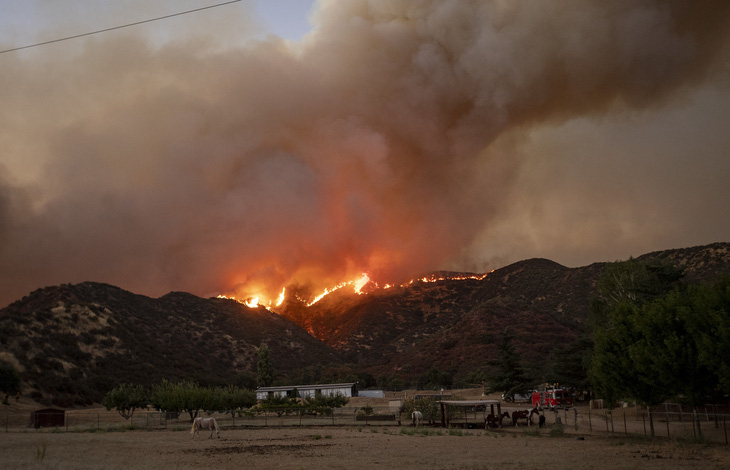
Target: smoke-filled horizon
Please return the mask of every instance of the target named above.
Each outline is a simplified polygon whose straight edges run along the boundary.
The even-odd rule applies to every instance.
[[[93,280],[156,297],[174,289],[204,296],[222,294],[276,296],[285,285],[298,284],[320,289],[368,273],[372,280],[391,281],[438,269],[483,272],[529,257],[545,257],[570,266],[620,259],[650,251],[728,240],[728,136],[730,3],[722,1],[554,1],[550,2],[333,0],[318,2],[312,17],[314,30],[299,43],[255,36],[257,26],[244,9],[189,20],[191,34],[164,38],[146,28],[90,37],[68,44],[0,55],[0,142],[4,151],[0,164],[0,304],[4,305],[41,286]]]

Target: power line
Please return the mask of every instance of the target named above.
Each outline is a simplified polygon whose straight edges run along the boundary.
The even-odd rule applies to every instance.
[[[111,31],[128,27],[135,26],[164,19],[166,19],[191,13],[222,6],[242,1],[240,0],[233,0],[226,2],[190,10],[168,15],[118,26],[95,31],[76,35],[52,40],[28,45],[0,51],[0,54],[55,43],[87,36]]]

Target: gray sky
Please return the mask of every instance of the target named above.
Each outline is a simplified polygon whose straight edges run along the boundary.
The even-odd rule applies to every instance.
[[[568,0],[552,2],[327,0],[316,3],[295,1],[243,2],[121,30],[0,55],[0,306],[42,286],[93,280],[154,296],[176,289],[204,296],[219,294],[274,296],[292,282],[319,289],[369,273],[372,280],[388,282],[439,269],[486,271],[529,257],[544,257],[572,267],[656,251],[729,240],[730,226],[727,215],[730,138],[726,128],[730,112],[729,9],[727,2],[597,1]],[[0,50],[138,21],[217,3],[193,0],[95,2],[88,0],[0,1]]]

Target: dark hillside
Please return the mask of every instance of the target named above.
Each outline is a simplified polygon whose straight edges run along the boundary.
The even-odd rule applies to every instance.
[[[435,282],[416,281],[409,286],[374,290],[364,295],[342,292],[327,297],[311,307],[295,306],[297,314],[290,318],[376,376],[395,376],[412,381],[433,366],[462,379],[472,371],[485,369],[488,361],[494,359],[499,335],[508,326],[515,335],[515,347],[534,374],[549,374],[556,350],[569,347],[584,334],[590,301],[606,263],[595,263],[586,267],[568,268],[547,259],[530,259],[496,270],[483,279],[442,280]],[[658,252],[645,255],[640,259],[665,259],[685,269],[687,282],[710,281],[730,272],[730,244],[720,243],[707,246]],[[463,273],[440,273],[441,277],[463,277]],[[289,317],[289,309],[280,313]]]
[[[341,370],[346,376],[354,371],[412,382],[433,367],[450,374],[457,380],[463,380],[473,372],[483,371],[495,356],[500,333],[508,326],[514,335],[515,348],[536,379],[549,381],[557,350],[571,346],[584,335],[591,297],[606,264],[600,263],[572,269],[545,259],[530,259],[497,270],[484,277],[469,278],[462,273],[437,273],[404,286],[385,289],[369,285],[361,296],[348,289],[337,290],[309,308],[292,294],[276,314],[263,308],[251,309],[233,300],[201,298],[177,291],[155,299],[131,293],[113,286],[91,282],[40,289],[0,311],[0,360],[9,362],[21,371],[25,393],[60,406],[98,401],[108,389],[122,382],[157,383],[163,378],[174,380],[187,379],[209,384],[235,382],[237,374],[255,372],[259,344],[267,343],[279,377],[293,376],[307,368]],[[718,243],[701,247],[662,251],[643,255],[640,260],[667,260],[685,270],[685,282],[711,281],[730,273],[730,243]]]
[[[288,371],[314,362],[329,363],[339,360],[336,353],[287,320],[262,308],[251,309],[234,301],[223,299],[204,299],[185,293],[170,293],[158,299],[133,294],[113,286],[91,282],[40,289],[0,311],[0,330],[2,334],[2,357],[22,367],[25,386],[34,390],[34,397],[40,400],[52,398],[60,406],[99,400],[104,393],[117,384],[127,382],[150,384],[157,383],[163,378],[174,380],[188,379],[206,383],[230,383],[239,372],[255,372],[259,344],[267,343],[277,371]]]

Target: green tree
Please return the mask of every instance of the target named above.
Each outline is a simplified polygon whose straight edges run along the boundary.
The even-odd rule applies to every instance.
[[[552,362],[553,364],[551,377],[553,381],[574,387],[578,391],[583,391],[590,390],[591,386],[588,375],[591,362],[591,356],[594,346],[593,338],[586,336],[580,338],[563,348],[559,348],[554,351]]]
[[[412,412],[417,410],[421,412],[424,419],[431,423],[435,422],[440,420],[440,413],[438,405],[434,400],[422,398],[416,399],[409,399],[404,402],[402,410],[407,419],[411,419]]]
[[[244,371],[235,375],[232,380],[232,384],[240,388],[251,390],[255,390],[257,383],[257,374],[251,371]]]
[[[602,394],[612,402],[618,397],[633,398],[650,408],[675,395],[693,407],[697,429],[701,436],[697,406],[728,391],[726,358],[730,350],[728,344],[730,328],[730,281],[724,279],[713,285],[682,285],[670,268],[641,270],[633,263],[626,263],[627,274],[614,271],[610,274],[615,279],[626,279],[630,273],[642,272],[651,274],[642,277],[621,295],[614,295],[618,290],[600,292],[603,298],[598,304],[600,317],[594,329],[595,347],[591,369],[591,379]],[[603,288],[618,284],[604,280]],[[654,434],[653,420],[650,414],[650,430]]]
[[[309,396],[304,398],[305,405],[313,407],[318,407],[339,408],[345,406],[349,402],[349,398],[340,393],[337,393],[329,395],[325,395],[317,392],[314,396]]]
[[[358,385],[361,389],[365,389],[376,386],[376,381],[375,377],[371,374],[366,372],[358,371],[357,374],[357,379]]]
[[[151,400],[154,407],[159,410],[175,412],[186,412],[189,414],[191,423],[197,416],[199,411],[203,409],[215,409],[208,407],[216,405],[215,398],[210,389],[202,387],[196,383],[185,381],[174,384],[164,379],[162,383],[154,387],[151,394]]]
[[[435,388],[450,388],[453,383],[453,375],[447,372],[439,370],[435,367],[431,367],[426,373],[419,377],[418,384],[422,389]]]
[[[489,379],[489,374],[484,370],[480,369],[478,370],[473,370],[468,373],[464,379],[467,384],[478,385],[482,388],[482,391],[485,395],[489,393],[489,389],[488,385]]]
[[[115,408],[121,416],[125,419],[132,417],[136,409],[146,407],[149,401],[149,392],[143,385],[122,384],[108,392],[103,398],[102,403],[108,410]]]
[[[531,381],[527,376],[519,355],[515,350],[513,342],[514,336],[507,326],[501,334],[498,349],[497,359],[490,364],[493,366],[493,371],[489,376],[488,393],[503,392],[508,395],[520,393],[525,393],[531,389]]]
[[[718,382],[716,394],[719,398],[730,394],[730,346],[730,277],[726,276],[711,286],[697,286],[690,291],[694,304],[704,312],[706,325],[699,328],[699,359],[702,364],[717,374]]]
[[[237,410],[243,408],[249,408],[257,403],[255,392],[237,387],[233,385],[229,385],[224,387],[210,387],[206,389],[205,398],[201,405],[202,409],[210,411],[214,410],[221,411],[229,411],[233,413]]]
[[[302,407],[297,398],[284,395],[272,394],[258,402],[258,408],[265,410],[270,410],[276,412],[279,417],[284,414],[288,414],[293,411],[298,410]]]
[[[596,390],[611,408],[621,398],[632,398],[649,407],[657,406],[673,394],[673,384],[650,367],[651,362],[647,356],[650,351],[643,332],[638,328],[637,321],[641,311],[638,306],[622,300],[612,311],[609,325],[605,328],[597,330],[594,335],[595,345],[590,373],[591,380]],[[650,413],[650,433],[654,435],[653,417]]]
[[[4,393],[3,404],[9,405],[8,398],[11,394],[15,394],[20,391],[21,381],[20,375],[12,365],[4,361],[0,361],[0,391]]]
[[[268,348],[266,344],[262,344],[259,349],[258,353],[257,374],[257,383],[259,387],[266,387],[272,385],[274,378],[274,371]]]
[[[665,295],[676,286],[683,277],[683,271],[666,261],[660,260],[641,261],[631,258],[629,260],[607,264],[601,277],[598,282],[598,295],[597,300],[599,305],[607,306],[619,304],[624,301],[640,305]]]
[[[610,407],[619,399],[631,397],[650,408],[660,404],[673,394],[673,386],[664,375],[658,375],[656,370],[652,370],[646,349],[650,344],[645,336],[646,323],[639,324],[642,306],[664,296],[679,284],[682,277],[681,271],[662,261],[641,262],[632,258],[627,261],[608,264],[598,282],[596,296],[591,303],[589,322],[595,344],[588,374],[593,387]],[[650,432],[654,435],[653,417],[650,412]]]
[[[330,416],[332,413],[333,408],[339,408],[344,406],[349,402],[349,398],[342,394],[338,393],[331,395],[325,395],[317,392],[314,396],[305,397],[302,404],[306,409],[315,411],[319,414]]]
[[[696,285],[674,290],[665,296],[645,306],[637,323],[643,335],[642,341],[633,346],[631,352],[637,363],[641,361],[659,377],[661,382],[673,384],[671,388],[682,401],[692,406],[698,435],[702,435],[697,407],[727,393],[727,389],[723,389],[723,364],[726,368],[727,356],[718,356],[714,354],[727,348],[727,336],[722,334],[722,325],[727,326],[730,309],[730,283],[725,279],[713,285]]]
[[[218,409],[235,410],[245,408],[249,408],[253,406],[257,403],[256,393],[254,391],[233,386],[229,386],[224,389],[225,399],[224,404],[225,405]]]

